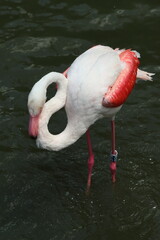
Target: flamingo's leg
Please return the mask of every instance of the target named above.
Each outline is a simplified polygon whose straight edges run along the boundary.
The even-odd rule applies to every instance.
[[[110,168],[112,179],[113,184],[116,180],[116,165],[118,153],[115,148],[115,144],[116,146],[115,141],[116,143],[115,138],[115,121],[113,118],[111,122],[112,138],[112,146],[111,157]]]
[[[94,155],[93,153],[91,141],[90,134],[89,130],[87,130],[86,135],[87,139],[88,151],[89,156],[88,161],[88,174],[87,187],[87,191],[90,189],[91,183],[92,169],[94,165]]]

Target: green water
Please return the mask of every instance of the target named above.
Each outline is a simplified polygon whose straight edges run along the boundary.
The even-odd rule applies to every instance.
[[[149,1],[145,0],[125,1],[112,0],[88,1],[14,0],[2,0],[0,4],[0,104],[0,133],[1,137],[0,158],[0,240],[129,240],[158,240],[160,235],[160,149],[159,145],[160,131],[160,120],[159,105],[160,101],[159,88],[159,74],[160,70],[159,59],[160,46],[159,33],[160,6],[158,0]],[[112,185],[109,172],[110,136],[110,124],[108,120],[104,119],[96,123],[91,129],[91,134],[95,156],[95,164],[91,191],[89,196],[85,196],[85,191],[87,176],[87,150],[85,135],[76,143],[70,147],[59,152],[53,152],[37,149],[35,141],[29,138],[27,132],[28,124],[27,97],[32,85],[45,74],[51,71],[63,72],[78,55],[90,47],[97,44],[109,45],[114,48],[130,48],[135,49],[141,53],[141,68],[156,73],[153,82],[138,82],[133,92],[117,116],[116,121],[117,149],[119,153],[117,183]],[[52,132],[61,131],[66,123],[65,111],[61,111],[51,119],[50,126]],[[52,96],[52,88],[48,92]]]

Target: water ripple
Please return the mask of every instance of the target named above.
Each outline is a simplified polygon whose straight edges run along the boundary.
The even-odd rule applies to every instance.
[[[28,0],[5,0],[0,3],[0,50],[1,54],[0,121],[1,148],[0,171],[0,239],[11,240],[16,239],[46,239],[50,240],[59,239],[71,239],[83,240],[105,239],[158,240],[160,235],[160,198],[159,187],[160,183],[159,142],[160,133],[159,128],[160,123],[159,112],[159,68],[159,19],[160,9],[157,1],[145,3],[136,1],[104,1],[100,2],[90,1],[86,2],[82,1],[34,0],[32,5]],[[90,194],[86,197],[85,192],[87,176],[87,162],[88,156],[85,136],[72,146],[59,152],[53,152],[37,149],[35,140],[29,138],[27,132],[28,123],[27,100],[28,94],[34,83],[49,71],[64,71],[81,52],[96,44],[105,44],[114,47],[136,48],[142,55],[141,62],[143,69],[147,71],[156,72],[153,82],[138,82],[133,92],[117,116],[116,121],[117,148],[119,155],[116,184],[112,185],[109,169],[109,158],[111,146],[110,140],[110,124],[104,118],[91,127],[91,134],[95,158],[95,163]],[[54,116],[49,125],[51,131],[61,131],[66,123],[63,111]],[[51,97],[54,92],[50,89]]]

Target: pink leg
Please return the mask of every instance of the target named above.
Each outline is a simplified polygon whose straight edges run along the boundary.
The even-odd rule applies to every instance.
[[[86,135],[87,139],[88,151],[89,155],[88,162],[88,175],[87,188],[87,192],[89,191],[91,184],[92,169],[94,165],[94,154],[93,154],[91,141],[90,134],[89,130],[87,130]]]
[[[115,122],[112,118],[111,124],[112,136],[112,146],[111,159],[110,168],[112,179],[113,184],[116,180],[116,164],[118,153],[115,149]]]

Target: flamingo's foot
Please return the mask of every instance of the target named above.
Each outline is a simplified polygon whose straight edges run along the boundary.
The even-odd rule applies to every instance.
[[[112,152],[111,155],[110,169],[111,173],[112,181],[114,184],[116,181],[116,170],[117,166],[116,166],[118,154],[118,153],[115,149],[115,153],[113,154]]]
[[[93,154],[89,156],[88,163],[88,177],[87,184],[86,193],[90,193],[89,192],[91,185],[92,171],[94,164],[94,155]]]

